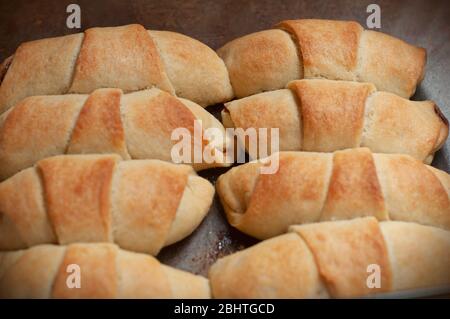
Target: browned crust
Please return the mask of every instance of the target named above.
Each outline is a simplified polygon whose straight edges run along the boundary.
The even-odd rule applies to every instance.
[[[421,162],[405,155],[373,154],[366,148],[360,148],[334,152],[334,166],[332,160],[333,154],[325,153],[295,152],[280,152],[279,157],[279,170],[274,174],[260,174],[258,162],[248,163],[232,169],[221,176],[216,184],[217,191],[230,224],[243,232],[259,239],[265,239],[285,232],[290,225],[316,222],[320,220],[347,219],[368,216],[372,216],[382,221],[390,219],[420,223],[450,230],[450,204],[445,181],[449,174],[439,170],[443,175],[439,177],[443,182]]]
[[[237,97],[243,97],[260,92],[273,90],[283,88],[287,82],[303,77],[301,61],[301,57],[296,47],[289,34],[281,30],[271,29],[250,34],[234,40],[225,45],[217,51],[218,55],[223,59],[227,67],[230,79],[234,92]]]
[[[328,291],[332,297],[353,297],[390,291],[392,286],[392,277],[388,254],[385,242],[378,223],[375,218],[368,217],[349,221],[327,222],[298,226],[292,228],[306,241],[314,256],[321,275],[327,285]],[[381,288],[369,288],[367,284],[368,274],[367,267],[372,264],[379,265],[381,272]]]
[[[391,267],[393,278],[393,290],[411,290],[415,289],[450,286],[450,232],[435,227],[431,227],[409,222],[383,222],[379,225],[384,236],[390,257]]]
[[[79,112],[85,100],[85,96],[75,95],[64,95],[59,96],[35,96],[29,97],[23,100],[6,113],[6,117],[4,121],[0,126],[0,179],[2,180],[16,173],[22,169],[33,166],[40,159],[64,153],[74,125]]]
[[[156,258],[153,258],[145,254],[138,254],[123,250],[119,250],[117,257],[117,267],[120,274],[118,284],[118,293],[121,298],[174,298],[179,297],[173,294],[170,284],[170,279],[164,271],[163,267]],[[177,284],[185,286],[186,283],[177,281]],[[194,287],[193,294],[196,292]]]
[[[172,162],[171,149],[178,141],[172,140],[173,129],[182,128],[186,129],[194,136],[194,120],[203,120],[203,128],[216,127],[224,133],[223,127],[213,116],[198,105],[187,100],[177,98],[157,88],[122,95],[119,89],[99,89],[89,96],[77,94],[42,96],[35,96],[24,99],[0,117],[0,180],[4,180],[23,169],[32,166],[41,159],[66,153],[70,154],[117,153],[125,159],[158,159]],[[196,170],[226,165],[218,155],[222,151],[223,143],[217,137],[214,151],[209,151],[216,154],[215,162],[209,164],[204,161],[192,164]],[[213,146],[203,133],[202,140],[191,138],[192,144],[202,150],[207,146]]]
[[[150,114],[152,115],[154,123],[157,124],[159,129],[166,134],[172,133],[173,129],[180,127],[188,128],[193,134],[194,130],[194,123],[195,117],[192,113],[181,101],[166,93],[161,91],[151,102],[151,104],[146,105]],[[146,114],[142,114],[141,120],[138,119],[137,123],[138,127],[144,127],[148,128],[150,124],[145,121],[150,119]]]
[[[364,117],[365,103],[368,96],[377,89],[371,84],[342,81],[316,80],[301,80],[290,82],[289,87],[294,93],[297,96],[302,120],[302,150],[328,152],[340,149],[357,147],[360,145],[364,122]]]
[[[49,94],[53,95],[58,94],[66,94],[69,88],[72,77],[73,69],[76,57],[82,42],[83,34],[78,33],[60,37],[43,39],[23,43],[19,46],[14,54],[14,58],[8,71],[0,86],[0,113],[4,112],[25,98],[32,96]]]
[[[127,92],[136,91],[156,87],[168,92],[191,100],[205,106],[230,100],[234,94],[230,83],[227,69],[224,63],[211,48],[197,40],[181,34],[165,31],[147,31],[142,25],[133,24],[124,26],[91,28],[83,32],[60,37],[49,38],[21,43],[12,57],[7,58],[0,67],[0,113],[4,112],[26,97],[40,95],[52,95],[72,93],[89,93],[98,88],[119,88]]]
[[[77,60],[72,84],[68,92],[81,93],[89,93],[98,88],[105,87],[116,87],[128,91],[134,91],[151,87],[155,85],[163,90],[173,93],[173,89],[164,70],[164,67],[155,44],[144,27],[137,24],[127,25],[127,26],[107,28],[93,28],[86,30],[84,40]]]
[[[225,126],[241,128],[279,128],[280,151],[319,151],[328,152],[361,146],[368,147],[376,153],[408,154],[426,163],[430,163],[434,153],[441,147],[447,138],[449,129],[446,118],[440,116],[440,111],[433,101],[411,101],[389,92],[377,91],[372,84],[346,81],[336,81],[321,79],[306,79],[289,82],[286,89],[261,93],[227,103],[222,114],[222,120]]]
[[[0,250],[19,249],[44,243],[58,243],[47,215],[45,204],[42,195],[42,187],[39,175],[34,168],[30,168],[19,173],[12,178],[0,183]]]
[[[302,56],[305,78],[321,76],[333,79],[337,79],[352,80],[353,76],[352,73],[357,66],[359,41],[363,28],[357,23],[353,21],[340,21],[309,19],[303,19],[301,20],[288,20],[280,22],[277,26],[291,33],[295,38]]]
[[[296,151],[301,149],[301,123],[299,117],[299,109],[294,94],[290,91],[285,89],[256,94],[243,99],[233,101],[225,104],[225,107],[222,113],[222,120],[225,126],[247,129],[250,128],[268,128],[267,145],[271,145],[271,129],[276,127],[279,131],[279,148],[283,151]],[[249,136],[245,141],[239,137],[239,142],[249,151]],[[260,140],[260,134],[257,130],[255,139]]]
[[[259,175],[244,216],[236,227],[260,239],[268,238],[277,235],[286,231],[289,225],[314,222],[319,219],[326,196],[331,166],[331,158],[327,154],[309,153],[302,153],[300,157],[295,153],[286,152],[279,157],[279,170],[274,174],[263,174]]]
[[[448,133],[447,128],[434,110],[434,102],[430,101],[411,101],[396,95],[392,93],[380,91],[373,94],[367,102],[367,108],[363,138],[360,145],[368,147],[375,153],[384,153],[407,154],[427,163],[430,163],[433,155],[442,142],[442,139],[446,139]]]
[[[124,103],[124,111],[125,125],[127,133],[127,139],[128,151],[133,159],[156,158],[171,161],[170,151],[172,147],[176,142],[171,140],[171,135],[174,129],[183,127],[188,130],[194,137],[194,121],[196,118],[192,112],[178,99],[163,91],[147,95],[144,91],[130,94],[126,96],[126,103]]]
[[[47,204],[47,211],[60,244],[75,242],[112,241],[112,234],[110,210],[111,181],[114,167],[117,160],[116,156],[87,157],[79,156],[65,157],[61,156],[45,159],[39,162],[38,166],[42,175],[45,200]]]
[[[370,30],[365,30],[361,36],[360,49],[360,60],[357,72],[358,81],[372,82],[380,91],[388,91],[405,98],[411,97],[414,93],[417,86],[424,77],[426,60],[426,49],[411,45],[402,40],[383,33]]]
[[[131,162],[122,162],[119,167],[114,185],[115,190],[114,203],[115,210],[114,217],[115,230],[114,234],[115,240],[122,248],[148,252],[155,256],[163,246],[175,216],[187,183],[189,167],[172,165],[167,163],[133,161]]]
[[[182,34],[168,31],[148,31],[158,49],[168,77],[174,89],[176,95],[188,99],[197,103],[203,107],[232,99],[234,95],[230,82],[227,69],[224,63],[213,50],[206,45],[197,40]]]
[[[50,245],[41,245],[29,250],[23,250],[8,252],[0,252],[0,298],[50,298],[55,275],[59,268],[65,252],[65,247]]]
[[[160,264],[157,259],[146,254],[134,253],[119,249],[116,245],[104,243],[89,244],[81,243],[67,246],[49,245],[42,245],[24,250],[9,252],[0,252],[0,298],[168,298],[210,298],[209,282],[206,278]],[[68,268],[69,265],[79,266],[81,288],[71,288],[67,285],[75,282],[71,279],[76,275],[73,268]]]
[[[385,206],[382,192],[372,154],[369,149],[364,148],[360,149],[342,151],[334,153],[333,162],[333,171],[328,189],[327,198],[322,213],[321,220],[333,220],[348,219],[367,216],[373,216],[380,220],[388,220],[388,214]]]
[[[447,191],[436,175],[421,162],[405,155],[396,155],[374,154],[375,161],[383,190],[386,206],[389,212],[389,216],[391,220],[414,222],[450,230],[450,200]]]
[[[91,94],[86,101],[78,117],[74,130],[73,130],[67,153],[71,154],[84,153],[116,153],[121,155],[125,159],[129,159],[125,141],[125,134],[121,118],[120,104],[122,93],[121,89],[98,89]]]
[[[116,246],[99,244],[94,246],[73,244],[75,245],[68,246],[62,263],[60,266],[53,285],[52,294],[52,298],[115,298],[117,295],[117,280],[116,257],[118,252]],[[67,272],[67,267],[72,264],[79,265],[81,273],[81,287],[70,289],[67,284],[67,280],[70,273]]]
[[[220,259],[210,268],[209,275],[214,298],[319,298],[328,296],[317,269],[314,258],[304,241],[297,234],[289,233],[264,241],[244,250]]]

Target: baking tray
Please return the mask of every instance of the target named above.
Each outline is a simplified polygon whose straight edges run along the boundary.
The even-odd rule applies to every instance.
[[[0,0],[0,61],[12,54],[20,43],[30,40],[79,32],[81,30],[71,30],[66,27],[66,6],[71,3],[78,3],[81,8],[82,30],[96,26],[110,26],[139,23],[150,29],[171,30],[191,36],[216,49],[225,43],[237,37],[253,32],[269,28],[276,23],[285,19],[312,18],[354,20],[366,26],[366,8],[373,0],[355,2],[351,0],[325,1],[321,0],[304,1],[294,0],[284,1],[280,0],[274,1],[259,0],[251,1],[203,1],[197,0],[183,1],[122,1],[118,0],[104,1],[45,0],[39,1],[30,1],[20,0],[10,1]],[[381,31],[426,48],[428,55],[426,76],[412,100],[432,99],[437,103],[446,117],[450,119],[450,40],[450,2],[445,0],[405,1],[379,1],[375,2],[381,7]],[[218,258],[257,243],[257,241],[230,227],[225,218],[223,210],[216,195],[209,213],[192,235],[180,242],[163,249],[158,256],[159,260],[166,264],[198,274],[206,275],[210,265]],[[443,295],[449,296],[449,287],[394,293],[383,296],[398,298]],[[436,155],[432,165],[449,173],[450,167],[450,138]],[[228,169],[211,169],[198,173],[213,183]],[[219,104],[206,108],[220,120],[220,111],[224,106]]]

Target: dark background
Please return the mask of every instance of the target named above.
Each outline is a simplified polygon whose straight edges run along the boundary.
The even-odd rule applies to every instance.
[[[446,117],[450,119],[450,1],[445,0],[439,1],[377,1],[373,0],[357,1],[346,0],[334,1],[267,0],[243,1],[226,0],[210,1],[191,0],[171,1],[147,1],[143,0],[129,1],[86,1],[46,0],[40,1],[8,0],[0,0],[0,61],[12,54],[20,43],[29,40],[75,33],[94,26],[110,26],[139,23],[150,29],[171,30],[191,36],[216,49],[228,41],[245,34],[269,28],[279,21],[286,19],[311,18],[355,20],[366,26],[366,9],[369,4],[375,3],[381,6],[381,31],[401,38],[413,44],[427,49],[428,57],[426,77],[413,98],[419,100],[432,99],[439,105]],[[209,265],[219,257],[250,245],[256,241],[231,228],[225,220],[219,201],[216,197],[208,215],[194,234],[181,242],[164,249],[158,257],[164,263],[197,273],[206,275]],[[67,29],[66,24],[66,6],[71,3],[78,3],[81,8],[81,29]],[[449,172],[450,152],[450,139],[442,150],[438,152],[433,165]],[[217,169],[199,173],[213,182],[224,170]],[[207,108],[217,116],[221,106]]]

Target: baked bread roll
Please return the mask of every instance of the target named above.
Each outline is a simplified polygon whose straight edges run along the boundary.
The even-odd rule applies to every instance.
[[[209,210],[214,194],[214,188],[207,180],[197,176],[191,167],[186,165],[177,165],[157,160],[121,161],[118,155],[63,155],[45,159],[38,162],[35,167],[24,170],[0,184],[0,250],[12,250],[21,249],[41,244],[68,244],[78,242],[114,242],[124,249],[156,255],[162,247],[169,245],[186,237],[195,230]]]
[[[66,246],[42,245],[25,250],[10,252],[0,252],[0,298],[130,298],[210,298],[209,281],[205,278],[161,264],[153,257],[143,254],[134,253],[119,249],[115,244],[89,244],[85,243]],[[70,277],[74,272],[68,265],[79,265],[80,288],[71,288],[73,283]]]
[[[369,82],[374,83],[379,90],[391,92],[406,98],[413,95],[417,86],[424,77],[426,58],[426,50],[413,46],[401,40],[382,33],[363,29],[361,25],[352,21],[340,21],[305,19],[303,20],[289,20],[281,22],[274,29],[253,33],[231,41],[217,51],[219,55],[225,62],[235,95],[239,98],[265,91],[281,89],[290,81],[303,78],[325,78],[333,80],[343,80]]]
[[[434,102],[430,101],[417,102],[408,100],[387,92],[377,92],[373,84],[315,79],[313,80],[299,80],[289,83],[288,88],[259,94],[226,103],[222,115],[223,122],[226,127],[255,128],[279,128],[280,151],[309,151],[328,152],[341,149],[365,146],[378,153],[399,153],[408,154],[427,163],[431,163],[434,154],[445,142],[448,136],[449,126],[448,122]],[[242,139],[240,145],[245,145]]]
[[[228,166],[222,155],[226,148],[225,139],[217,140],[213,137],[209,138],[203,135],[202,145],[195,141],[194,120],[202,120],[202,129],[217,128],[226,136],[222,124],[209,113],[198,105],[188,100],[176,98],[161,90],[155,88],[123,95],[121,89],[99,89],[88,95],[37,96],[26,98],[0,117],[0,179],[4,179],[23,169],[31,166],[39,160],[43,158],[61,154],[98,153],[117,153],[125,159],[157,159],[171,161],[171,149],[180,141],[170,139],[175,128],[187,128],[191,134],[192,149],[212,144],[215,158],[213,163],[202,162],[197,163],[192,162],[195,169]]]
[[[339,220],[367,216],[373,216],[380,220],[394,220],[420,223],[450,230],[450,176],[445,172],[424,164],[406,155],[373,154],[366,148],[339,151],[332,153],[283,152],[271,156],[279,155],[279,168],[275,174],[260,174],[261,161],[248,163],[234,168],[219,177],[216,186],[229,223],[243,232],[260,239],[264,239],[284,233],[290,225],[332,220]]]
[[[127,92],[156,87],[181,97],[189,99],[203,106],[214,104],[231,99],[233,95],[227,71],[223,62],[214,51],[199,41],[177,33],[164,31],[148,31],[141,25],[134,24],[119,27],[91,28],[82,33],[27,42],[20,45],[13,57],[5,61],[2,70],[5,75],[0,87],[0,114],[26,97],[37,95],[54,95],[72,93],[90,93],[96,89],[107,87],[120,88]]]
[[[291,232],[262,242],[252,247],[220,259],[210,268],[209,275],[213,297],[218,298],[324,298],[331,297],[336,298],[361,296],[396,291],[432,287],[450,286],[450,232],[442,229],[412,223],[388,221],[378,223],[374,216],[352,220],[317,223],[291,227]]]

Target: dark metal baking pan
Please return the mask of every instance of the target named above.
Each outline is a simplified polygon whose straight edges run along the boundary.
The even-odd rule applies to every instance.
[[[140,23],[150,29],[171,30],[189,35],[216,49],[228,41],[245,34],[265,29],[284,19],[313,18],[355,20],[365,26],[368,14],[365,10],[372,0],[355,1],[351,0],[326,1],[322,0],[301,1],[297,0],[279,1],[260,0],[244,1],[233,0],[205,1],[201,0],[159,1],[140,0],[132,1],[111,0],[107,1],[93,1],[53,0],[31,1],[22,0],[8,1],[1,0],[0,5],[0,61],[13,53],[20,43],[30,40],[79,32],[66,27],[66,8],[68,4],[76,2],[80,5],[82,29],[97,26],[110,26],[134,23]],[[381,31],[390,34],[427,49],[428,57],[426,76],[413,98],[417,100],[432,99],[437,103],[446,117],[450,119],[450,4],[447,0],[399,1],[380,0],[376,2],[381,8]],[[217,195],[207,217],[192,235],[180,242],[164,249],[158,257],[163,263],[199,274],[206,275],[210,265],[218,258],[249,246],[258,242],[230,227],[225,218]],[[437,153],[432,165],[448,172],[450,168],[450,140],[446,141],[445,147]],[[388,296],[400,298],[448,294],[448,290],[421,290],[393,293]],[[211,169],[199,174],[214,183],[219,175],[228,169]],[[222,104],[206,108],[220,119]]]

